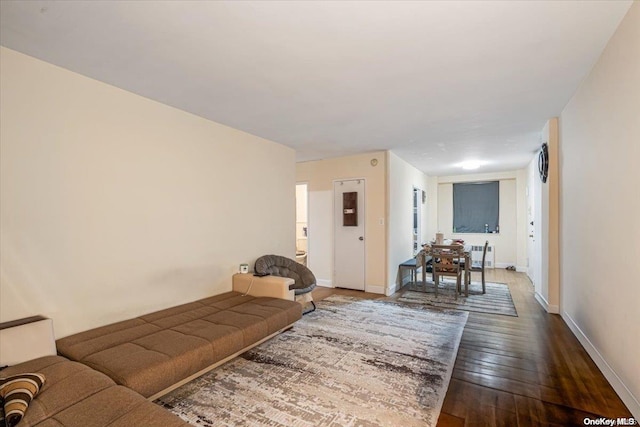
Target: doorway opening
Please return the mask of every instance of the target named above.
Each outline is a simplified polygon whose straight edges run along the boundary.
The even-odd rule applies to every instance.
[[[309,236],[308,217],[308,183],[298,183],[296,186],[296,261],[304,265],[308,265],[308,240]]]
[[[421,225],[422,221],[422,196],[423,192],[419,189],[414,187],[413,190],[413,201],[412,214],[413,218],[412,237],[412,252],[414,256],[418,254],[422,247],[422,243],[420,241],[422,233],[422,229]]]

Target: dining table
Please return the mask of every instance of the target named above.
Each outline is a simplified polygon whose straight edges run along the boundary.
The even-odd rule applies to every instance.
[[[468,244],[462,244],[456,243],[450,240],[446,240],[442,242],[446,245],[463,245],[464,267],[464,276],[465,296],[468,297],[468,290],[470,283],[470,279],[471,257],[472,245]],[[420,259],[422,270],[422,282],[426,285],[426,266],[428,261],[432,258],[430,252],[431,244],[423,244],[423,249],[419,252],[418,256]]]

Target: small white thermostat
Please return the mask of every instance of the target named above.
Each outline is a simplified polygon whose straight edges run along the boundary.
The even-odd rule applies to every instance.
[[[239,272],[244,274],[248,273],[249,268],[248,264],[240,264],[239,268]]]

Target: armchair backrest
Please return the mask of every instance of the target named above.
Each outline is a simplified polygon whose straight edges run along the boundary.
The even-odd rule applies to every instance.
[[[302,289],[316,284],[316,279],[312,272],[305,266],[287,257],[276,255],[266,255],[257,259],[255,264],[254,271],[260,274],[269,274],[281,277],[287,277],[295,280],[294,289]]]

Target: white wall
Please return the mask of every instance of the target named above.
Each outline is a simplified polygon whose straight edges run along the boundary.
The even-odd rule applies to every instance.
[[[486,240],[495,247],[495,263],[497,268],[504,268],[511,265],[516,267],[520,271],[526,271],[526,169],[525,170],[496,173],[463,175],[455,176],[438,177],[438,208],[437,222],[438,232],[444,233],[445,237],[453,237],[463,239],[467,243],[475,245],[483,245]],[[453,183],[480,181],[496,181],[500,182],[500,194],[499,198],[500,208],[499,217],[500,233],[495,234],[461,233],[453,233]]]
[[[640,303],[640,188],[640,169],[637,164],[640,157],[640,3],[635,2],[632,6],[596,64],[560,115],[560,202],[561,310],[564,318],[634,415],[636,419],[640,418],[640,326],[637,316]]]
[[[333,287],[333,236],[334,232],[333,209],[333,201],[334,199],[333,190],[310,190],[308,194],[309,217],[308,234],[308,266],[314,274],[319,286]]]
[[[387,279],[386,268],[386,185],[387,155],[384,151],[296,164],[296,178],[298,182],[307,182],[309,186],[309,265],[320,285],[333,286],[333,232],[333,181],[354,178],[362,178],[366,179],[365,203],[365,287],[368,292],[385,293]],[[374,157],[379,162],[373,167],[371,161]]]
[[[0,250],[0,321],[40,314],[53,318],[57,337],[226,291],[231,289],[230,279],[240,263],[251,263],[263,253],[295,254],[295,162],[293,150],[158,103],[4,48],[0,49],[0,151]]]
[[[426,235],[427,241],[434,239],[436,234],[438,231],[438,213],[439,209],[438,198],[438,191],[439,185],[437,176],[427,176],[427,197],[426,222],[427,220],[426,229]]]
[[[427,191],[427,176],[423,173],[403,160],[393,153],[389,151],[388,156],[389,173],[388,178],[389,195],[388,202],[388,262],[387,295],[393,293],[400,284],[398,276],[398,265],[408,259],[413,258],[413,241],[412,237],[413,227],[413,188]],[[428,213],[427,204],[422,204],[422,234],[419,243],[427,242],[427,229]]]

